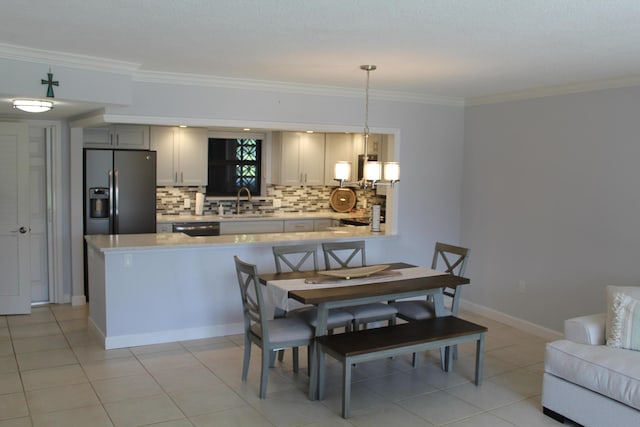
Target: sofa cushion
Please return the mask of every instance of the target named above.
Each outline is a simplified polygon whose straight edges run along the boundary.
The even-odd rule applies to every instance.
[[[640,286],[614,286],[610,285],[606,287],[606,304],[607,310],[606,325],[605,325],[607,341],[609,340],[613,319],[614,314],[613,307],[613,295],[619,292],[630,296],[635,299],[640,300]]]
[[[599,346],[580,344],[567,340],[559,340],[546,345],[545,372],[549,373],[618,401],[634,408],[640,410],[640,352],[621,349],[617,349],[602,345]]]
[[[610,329],[609,339],[607,341],[607,345],[611,347],[640,351],[640,301],[624,293],[617,292],[613,294],[613,317]]]

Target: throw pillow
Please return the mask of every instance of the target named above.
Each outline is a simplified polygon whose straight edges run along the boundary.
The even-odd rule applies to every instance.
[[[611,327],[613,320],[613,295],[618,292],[631,296],[633,298],[640,300],[640,286],[622,286],[608,285],[606,288],[606,305],[607,309],[605,329],[605,333],[606,341],[610,340],[611,332]]]
[[[613,296],[612,306],[613,316],[610,333],[606,344],[611,347],[640,351],[640,301],[635,299],[625,293],[615,292]]]

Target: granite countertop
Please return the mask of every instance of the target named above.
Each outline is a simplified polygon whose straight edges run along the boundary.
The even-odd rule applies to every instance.
[[[181,233],[161,233],[114,235],[91,235],[85,236],[86,243],[93,248],[105,253],[109,252],[184,248],[188,249],[197,248],[233,246],[240,244],[261,244],[271,245],[277,242],[321,241],[329,239],[370,238],[377,238],[392,237],[386,235],[383,228],[383,232],[372,232],[369,227],[337,227],[331,230],[314,232],[300,232],[228,235],[214,236],[191,236]]]

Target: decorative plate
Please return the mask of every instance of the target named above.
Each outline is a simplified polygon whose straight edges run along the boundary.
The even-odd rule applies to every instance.
[[[333,190],[330,196],[330,206],[336,211],[342,213],[351,211],[354,207],[356,203],[356,194],[352,189],[348,188],[337,188]]]
[[[390,266],[388,265],[373,265],[362,267],[350,268],[331,270],[318,271],[318,274],[323,275],[337,277],[347,279],[361,277],[365,277],[384,270]]]

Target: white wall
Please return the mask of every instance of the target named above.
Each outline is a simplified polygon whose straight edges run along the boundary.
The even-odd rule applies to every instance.
[[[462,205],[462,242],[472,248],[467,272],[473,283],[463,294],[464,299],[555,330],[562,330],[562,320],[570,317],[604,310],[604,287],[609,284],[640,284],[640,115],[640,88],[625,88],[467,107],[465,113],[464,179]]]

